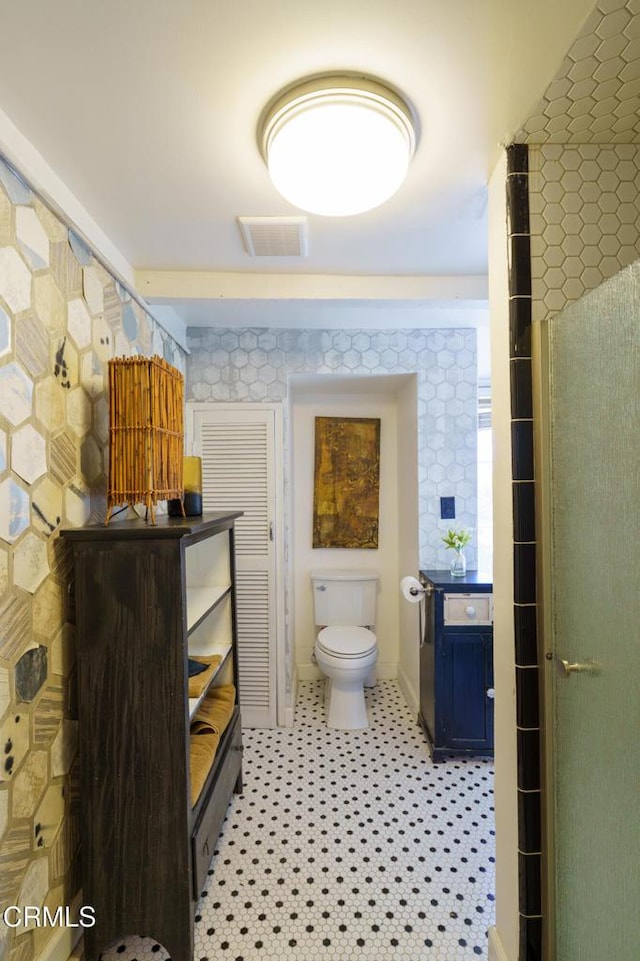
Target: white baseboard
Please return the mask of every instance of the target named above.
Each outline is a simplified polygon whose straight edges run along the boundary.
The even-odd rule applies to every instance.
[[[296,669],[297,675],[299,681],[313,681],[322,679],[322,675],[318,667],[310,662],[298,664]]]
[[[509,961],[506,953],[503,947],[496,926],[491,926],[488,931],[488,957],[489,961]]]
[[[398,676],[398,662],[386,662],[378,662],[377,667],[377,677],[381,680],[395,680]]]
[[[401,667],[398,672],[398,682],[410,709],[417,719],[419,709],[419,701],[418,692],[403,669]]]

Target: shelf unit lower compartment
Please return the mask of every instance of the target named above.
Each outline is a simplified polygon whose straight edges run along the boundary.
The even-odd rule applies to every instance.
[[[231,796],[234,792],[241,793],[242,789],[241,769],[242,763],[242,741],[239,709],[237,704],[221,739],[212,767],[193,811],[193,829],[191,834],[194,899],[198,900],[215,849],[221,826],[225,816]]]
[[[215,683],[221,679],[228,681],[232,680],[233,676],[233,671],[230,663],[232,652],[232,647],[230,643],[229,644],[211,648],[207,653],[211,655],[215,654],[219,655],[221,659],[215,670],[209,679],[207,684],[196,697],[188,697],[189,711],[189,717],[190,721],[194,719],[198,709],[205,698],[209,690]]]

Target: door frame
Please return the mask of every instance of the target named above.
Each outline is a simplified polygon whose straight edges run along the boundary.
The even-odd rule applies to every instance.
[[[292,726],[295,700],[295,680],[293,676],[293,665],[290,665],[291,677],[291,689],[287,699],[287,645],[286,640],[284,536],[285,527],[284,512],[284,442],[283,409],[282,404],[270,403],[257,403],[201,401],[188,400],[186,404],[185,452],[193,455],[195,439],[195,413],[208,411],[269,412],[273,413],[274,441],[274,489],[273,522],[275,578],[274,590],[275,604],[276,696],[276,717],[278,726]]]
[[[552,648],[552,597],[551,582],[552,558],[551,437],[549,409],[550,393],[549,347],[549,321],[532,323],[531,333],[535,497],[536,509],[536,557],[539,681],[540,685],[541,759],[541,820],[542,842],[541,881],[543,924],[543,956],[550,961],[555,960],[555,860],[556,856],[554,826],[555,785],[553,743],[553,678],[554,662]]]

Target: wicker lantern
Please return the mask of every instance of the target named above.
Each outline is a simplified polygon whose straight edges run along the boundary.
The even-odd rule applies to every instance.
[[[120,505],[145,504],[151,523],[155,524],[155,506],[159,500],[183,498],[184,380],[180,372],[158,356],[148,357],[137,356],[109,360],[109,475],[106,525],[114,508]]]

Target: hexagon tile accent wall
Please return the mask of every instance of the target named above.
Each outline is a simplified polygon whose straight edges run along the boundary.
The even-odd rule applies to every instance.
[[[529,143],[591,144],[600,142],[629,144],[637,141],[640,134],[640,119],[637,108],[638,83],[640,79],[640,11],[635,0],[598,0],[543,97],[515,139]]]
[[[189,332],[190,354],[187,361],[188,400],[282,402],[287,396],[289,376],[306,372],[362,375],[416,373],[418,377],[418,405],[419,533],[421,567],[449,567],[449,556],[441,541],[440,494],[455,495],[459,523],[474,529],[477,523],[476,460],[477,430],[477,392],[476,333],[475,329],[338,330],[192,328]],[[476,565],[475,543],[468,556],[471,569]]]
[[[150,353],[152,345],[183,371],[185,358],[178,346],[159,329],[151,317],[17,175],[0,158],[0,206],[10,209],[0,248],[0,739],[4,750],[0,776],[0,900],[4,904],[46,904],[51,909],[70,903],[78,889],[79,835],[76,774],[77,724],[73,714],[74,630],[66,620],[65,601],[71,568],[57,533],[61,525],[82,524],[92,515],[106,516],[105,464],[108,444],[105,366],[118,345],[121,354]],[[2,926],[0,954],[9,961],[30,961],[52,936],[52,929],[10,931]]]
[[[533,321],[544,320],[640,258],[640,145],[630,144],[605,146],[596,144],[574,145],[548,144],[529,148],[529,190]]]
[[[533,322],[547,318],[640,258],[640,116],[638,112],[638,92],[640,88],[640,7],[637,0],[598,0],[542,98],[514,138],[519,143],[529,144],[529,196],[531,243],[532,316]]]

